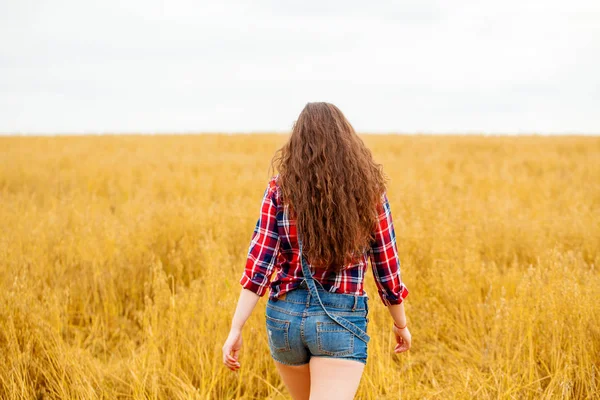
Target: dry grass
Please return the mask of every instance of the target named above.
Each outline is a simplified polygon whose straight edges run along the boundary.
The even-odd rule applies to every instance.
[[[264,324],[264,297],[245,328],[241,370],[236,374],[222,366],[220,352],[240,290],[239,281],[264,188],[269,177],[268,160],[286,137],[274,135],[246,136],[114,136],[98,137],[0,138],[0,397],[4,399],[55,398],[283,399],[286,392],[269,357]],[[371,272],[367,277],[367,291],[373,300],[368,361],[357,399],[512,399],[599,398],[600,373],[600,137],[507,137],[363,136],[392,179],[389,192],[402,260],[403,279],[411,290],[406,305],[415,345],[408,355],[394,355],[389,313],[379,301]]]

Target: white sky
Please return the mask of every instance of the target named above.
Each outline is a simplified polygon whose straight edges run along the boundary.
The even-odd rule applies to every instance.
[[[378,1],[339,0],[269,1],[178,1],[0,0],[0,133],[233,132],[288,131],[307,101],[327,101],[338,105],[359,132],[477,132],[600,133],[600,1],[509,0],[497,1],[440,0]]]

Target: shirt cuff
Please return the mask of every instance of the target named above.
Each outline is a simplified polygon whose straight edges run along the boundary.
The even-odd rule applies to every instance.
[[[395,293],[379,292],[380,297],[382,301],[386,306],[399,304],[403,302],[404,299],[408,296],[409,292],[407,288],[402,283],[401,290],[397,294]]]
[[[265,295],[267,291],[267,285],[263,285],[262,283],[257,283],[257,281],[264,282],[264,275],[260,273],[255,273],[251,279],[246,273],[242,276],[239,282],[243,288],[247,289],[255,293],[261,297]]]

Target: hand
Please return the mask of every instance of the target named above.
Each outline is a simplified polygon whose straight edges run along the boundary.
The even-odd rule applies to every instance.
[[[227,338],[225,343],[222,348],[223,352],[223,362],[227,367],[233,371],[237,371],[241,367],[238,359],[239,355],[242,345],[242,335],[241,330],[232,328]]]
[[[395,325],[392,327],[397,343],[394,349],[394,353],[401,353],[406,351],[410,349],[411,345],[411,339],[412,341],[411,335],[408,328],[406,327],[402,329],[397,328]]]

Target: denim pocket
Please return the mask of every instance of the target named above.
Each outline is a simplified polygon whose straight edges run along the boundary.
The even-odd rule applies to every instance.
[[[289,333],[290,321],[282,320],[274,318],[266,314],[266,323],[268,338],[269,345],[274,352],[283,352],[291,350],[289,339]]]
[[[344,327],[335,322],[316,321],[316,330],[318,349],[322,354],[334,356],[339,356],[351,354],[354,352],[354,335]]]

